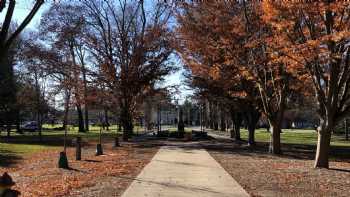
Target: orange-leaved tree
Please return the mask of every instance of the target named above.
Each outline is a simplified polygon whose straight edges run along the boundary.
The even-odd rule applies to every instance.
[[[314,87],[314,93],[318,102],[318,112],[320,119],[320,124],[318,128],[318,139],[315,163],[315,167],[329,168],[329,156],[331,136],[336,124],[350,114],[350,51],[349,46],[350,26],[350,3],[343,1],[329,1],[315,2],[297,1],[293,2],[275,1],[265,1],[263,4],[264,13],[263,17],[265,21],[273,27],[275,44],[274,51],[284,56],[284,62],[288,62],[291,64],[302,66],[305,71],[307,71]]]
[[[299,67],[284,61],[281,55],[272,50],[275,45],[273,38],[275,36],[270,25],[263,20],[262,15],[261,2],[231,1],[221,1],[219,2],[204,2],[184,3],[184,8],[180,13],[180,34],[188,36],[180,38],[186,45],[183,54],[183,59],[187,59],[186,64],[194,63],[201,65],[191,71],[197,71],[205,65],[210,66],[211,72],[203,72],[218,76],[223,75],[221,79],[228,84],[233,83],[241,88],[251,101],[254,101],[254,106],[260,106],[270,125],[271,137],[270,152],[277,154],[281,153],[280,136],[282,122],[288,99],[293,89],[292,87],[298,79],[295,74]]]

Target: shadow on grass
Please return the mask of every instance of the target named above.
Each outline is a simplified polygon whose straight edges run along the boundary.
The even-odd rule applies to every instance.
[[[246,156],[253,156],[263,158],[269,158],[272,156],[268,152],[269,143],[259,142],[253,147],[247,146],[247,142],[242,140],[243,141],[236,141],[229,139],[217,139],[202,143],[201,143],[204,148],[210,151],[213,151],[230,154],[238,154]],[[316,146],[314,145],[292,144],[282,144],[282,154],[277,156],[282,158],[286,158],[304,160],[314,160],[315,156]],[[350,151],[350,147],[338,146],[332,146],[330,154],[331,159],[337,161],[350,161],[349,155],[348,155]]]
[[[3,151],[0,151],[0,167],[11,167],[19,162],[24,158],[22,157],[17,155],[12,152],[6,151],[7,152]]]
[[[14,144],[34,145],[53,146],[63,146],[64,142],[63,137],[51,137],[43,136],[41,141],[38,136],[14,136],[12,137],[3,137],[2,140],[3,143]],[[67,144],[68,146],[72,145],[72,139],[68,138],[68,142]]]
[[[47,136],[43,135],[41,141],[39,137],[40,136],[25,135],[21,135],[19,136],[1,137],[1,142],[11,144],[18,144],[33,145],[54,146],[63,146],[64,144],[64,136],[62,135],[55,135],[51,136],[49,135]],[[82,142],[82,146],[87,145],[91,141],[96,141],[100,138],[97,134],[96,136],[92,136],[86,137],[82,136],[83,141]],[[79,135],[77,134],[78,135],[73,134],[75,135],[69,135],[67,138],[67,146],[74,146],[74,142]],[[112,139],[110,136],[103,136],[103,139],[109,140]]]

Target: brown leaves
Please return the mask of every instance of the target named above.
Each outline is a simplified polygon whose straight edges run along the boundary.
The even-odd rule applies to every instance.
[[[267,153],[263,154],[258,151],[252,151],[251,149],[237,145],[232,145],[232,141],[227,147],[233,147],[232,150],[225,153],[221,152],[211,151],[210,153],[225,169],[229,173],[238,181],[251,196],[349,196],[348,186],[350,182],[350,177],[348,172],[344,171],[331,170],[311,169],[313,162],[311,158],[313,158],[311,151],[309,154],[310,159],[297,159],[287,156],[284,157],[272,156]],[[347,158],[337,162],[331,161],[331,167],[338,169],[349,169],[350,165]],[[303,154],[299,153],[295,153],[294,149],[292,152],[286,151],[294,156]]]
[[[25,159],[23,163],[19,164],[15,169],[0,169],[0,171],[7,170],[13,175],[16,183],[16,188],[21,192],[23,197],[36,196],[64,196],[76,189],[95,185],[97,179],[108,176],[120,176],[124,175],[131,176],[135,176],[149,161],[157,149],[153,149],[143,150],[141,147],[142,153],[135,149],[136,146],[129,144],[115,150],[111,148],[111,145],[105,146],[105,155],[98,157],[94,156],[94,147],[89,147],[83,150],[83,161],[74,161],[74,149],[68,149],[68,154],[71,170],[58,169],[57,167],[58,151],[47,151],[33,155]]]

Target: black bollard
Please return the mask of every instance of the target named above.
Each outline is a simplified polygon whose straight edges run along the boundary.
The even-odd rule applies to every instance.
[[[113,145],[114,148],[119,147],[120,147],[119,138],[120,137],[115,137],[114,146]]]
[[[76,160],[81,160],[81,137],[77,137],[76,140]]]
[[[68,160],[66,154],[66,152],[60,152],[60,155],[58,163],[58,167],[61,168],[65,169],[69,169]]]
[[[96,151],[96,156],[103,155],[103,153],[102,144],[97,144]]]

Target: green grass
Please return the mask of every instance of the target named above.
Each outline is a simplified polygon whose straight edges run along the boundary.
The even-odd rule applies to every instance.
[[[166,129],[170,131],[168,132],[177,132],[178,130],[178,128],[176,127],[171,127]],[[186,128],[186,126],[184,131],[186,132],[190,132],[193,130],[190,128]]]
[[[25,155],[34,153],[39,152],[44,150],[53,149],[51,150],[57,149],[60,147],[58,146],[50,146],[44,145],[26,144],[20,144],[4,143],[0,143],[0,154],[3,155],[13,154],[18,155]]]
[[[312,145],[316,145],[317,141],[317,133],[313,130],[295,130],[285,129],[281,135],[281,141],[282,143],[291,144],[299,144]],[[270,133],[267,132],[266,129],[257,129],[256,131],[255,138],[257,142],[269,142],[270,140]],[[350,148],[350,141],[346,141],[344,137],[345,136],[335,135],[333,133],[332,138],[331,145],[334,146],[349,146]],[[241,135],[242,139],[247,140],[248,136],[248,134],[247,130],[243,129],[241,131]]]
[[[20,155],[20,156],[39,152],[44,150],[51,149],[58,149],[62,148],[64,133],[64,131],[51,130],[56,127],[60,127],[62,125],[53,125],[55,126],[47,125],[43,125],[42,138],[43,136],[43,143],[38,142],[39,138],[38,136],[38,132],[26,132],[23,134],[19,134],[15,132],[11,132],[11,137],[7,143],[5,138],[4,138],[0,144],[0,155],[6,155],[10,154],[13,155]],[[89,132],[83,133],[79,133],[77,127],[69,127],[69,130],[66,136],[71,139],[79,136],[86,140],[95,140],[99,139],[100,127],[96,126],[91,126]],[[117,133],[117,125],[111,126],[109,131],[102,131],[103,138],[115,137]],[[7,134],[6,132],[1,132],[1,136],[5,137]],[[142,128],[136,127],[134,131],[139,130]]]
[[[45,125],[42,133],[43,137],[44,144],[38,143],[38,138],[37,133],[30,133],[28,132],[24,135],[18,134],[14,132],[12,134],[11,143],[4,142],[0,143],[0,154],[13,154],[24,155],[39,152],[43,150],[50,149],[58,149],[62,147],[62,139],[64,135],[64,131],[57,131],[51,130],[53,127],[49,125]],[[295,144],[316,145],[317,141],[317,133],[313,130],[283,130],[283,133],[281,133],[281,139],[282,143],[291,144]],[[99,139],[100,127],[96,126],[91,126],[89,132],[85,133],[79,133],[77,127],[70,127],[68,134],[68,138],[74,138],[80,136],[86,140],[95,140]],[[269,142],[270,138],[270,134],[264,129],[257,129],[256,131],[255,138],[257,142]],[[331,146],[345,146],[350,147],[350,141],[345,141],[344,136],[332,135],[332,139]],[[117,127],[118,126],[114,125],[110,127],[110,131],[103,131],[103,138],[109,138],[114,137],[117,133]],[[241,133],[242,139],[247,140],[248,134],[246,130],[242,128]],[[139,127],[135,127],[135,133],[142,133],[143,128]],[[178,129],[174,127],[169,127],[171,128],[167,128],[170,132],[174,132]],[[190,133],[191,129],[190,128],[186,128],[185,131]],[[6,133],[2,131],[2,136],[6,136]],[[60,143],[51,143],[51,141],[56,142]],[[122,133],[118,133],[120,135]]]
[[[79,136],[89,138],[95,138],[99,137],[100,130],[100,126],[91,126],[89,127],[89,131],[84,133],[79,133],[78,131],[78,127],[68,126],[68,134],[67,132],[68,137],[75,137]],[[63,125],[53,125],[55,126],[49,125],[43,125],[42,135],[48,137],[60,137],[64,136],[64,131],[62,130],[54,130],[52,129],[60,127]],[[103,136],[114,136],[118,133],[119,134],[117,125],[114,125],[110,126],[108,131],[106,130],[102,130]],[[38,136],[38,132],[25,132],[25,134],[19,134],[15,132],[15,130],[14,129],[12,133],[11,131],[11,136],[14,137],[22,136],[33,137]],[[135,126],[134,129],[134,133],[136,134],[143,133],[144,130],[145,129],[139,126]],[[5,132],[1,132],[1,136],[5,136],[8,134]]]
[[[35,153],[45,150],[50,149],[57,149],[62,148],[64,134],[64,130],[53,130],[53,128],[57,128],[63,125],[43,125],[42,135],[43,139],[43,143],[39,142],[38,132],[26,132],[23,134],[19,134],[15,132],[11,132],[11,137],[8,142],[4,141],[8,139],[6,139],[7,132],[1,132],[0,136],[5,137],[0,143],[0,154],[4,155],[8,154],[23,155]],[[67,135],[68,138],[71,139],[78,137],[82,137],[84,141],[98,140],[100,133],[100,126],[90,126],[88,132],[84,133],[78,133],[78,127],[68,126],[69,129]],[[105,130],[102,131],[102,135],[104,139],[111,138],[116,136],[116,134],[121,135],[118,131],[118,125],[112,125],[109,127],[109,131]],[[134,134],[139,134],[144,132],[144,128],[135,125],[134,130]]]

